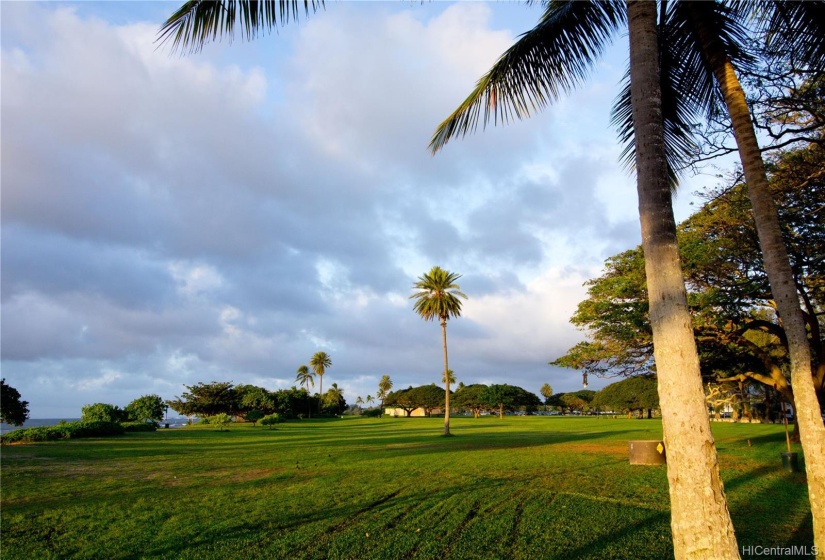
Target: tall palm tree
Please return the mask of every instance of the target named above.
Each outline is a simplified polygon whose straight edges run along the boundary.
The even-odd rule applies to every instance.
[[[471,94],[436,130],[430,146],[436,152],[450,139],[475,129],[479,123],[527,117],[584,81],[591,66],[626,20],[629,29],[630,47],[630,99],[642,239],[646,262],[646,272],[665,441],[668,452],[668,473],[671,502],[671,522],[676,558],[694,557],[739,558],[738,550],[719,473],[716,451],[705,407],[699,365],[678,252],[671,197],[673,151],[685,148],[683,131],[666,128],[665,112],[671,107],[663,107],[656,3],[643,1],[613,2],[550,1],[536,27],[523,35],[479,81]],[[696,495],[708,497],[704,500],[695,500]]]
[[[366,403],[371,409],[371,403],[374,402],[374,399],[372,395],[368,394],[365,398]]]
[[[323,396],[323,376],[328,368],[332,366],[331,359],[327,353],[322,351],[314,353],[308,364],[312,367],[313,373],[319,377],[319,394]]]
[[[449,317],[460,317],[462,304],[460,298],[468,298],[465,294],[460,291],[460,287],[456,282],[462,275],[447,271],[435,265],[429,272],[422,275],[412,287],[418,291],[409,298],[415,300],[414,309],[424,320],[428,321],[438,319],[442,327],[445,391],[445,421],[444,436],[450,436],[450,381],[448,360],[446,326]]]
[[[718,2],[682,2],[671,5],[669,21],[686,28],[685,36],[689,39],[688,48],[694,48],[701,56],[702,69],[714,76],[724,105],[729,114],[744,173],[766,272],[774,301],[786,335],[790,359],[791,378],[801,443],[806,457],[809,495],[814,524],[814,540],[817,547],[825,547],[825,432],[811,366],[811,354],[805,319],[797,291],[795,278],[780,227],[776,205],[769,184],[746,96],[737,75],[736,63],[738,45],[730,39],[743,38],[744,32],[737,32],[733,13]],[[768,2],[759,14],[767,23],[771,36],[788,51],[793,51],[799,58],[821,72],[825,63],[825,1],[805,2]]]
[[[392,388],[393,384],[391,380],[389,375],[383,375],[378,385],[379,390],[377,394],[378,398],[381,399],[381,408],[383,409],[384,405],[384,401]]]

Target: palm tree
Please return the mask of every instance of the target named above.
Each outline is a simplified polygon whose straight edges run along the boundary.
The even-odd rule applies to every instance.
[[[553,390],[550,384],[544,383],[540,389],[540,394],[545,397],[545,412],[547,409],[547,401],[553,394]]]
[[[310,385],[314,386],[314,378],[313,374],[309,369],[307,365],[301,365],[297,370],[296,382],[300,385],[303,385],[308,396],[310,398],[309,389]],[[311,418],[311,399],[308,397],[307,405],[308,403],[308,417]]]
[[[590,67],[626,19],[629,28],[630,48],[630,105],[642,235],[660,398],[667,450],[672,529],[676,559],[698,555],[737,559],[739,555],[720,477],[716,451],[707,416],[697,354],[679,258],[671,196],[673,149],[683,148],[684,137],[678,129],[665,137],[666,123],[662,97],[656,3],[639,1],[613,2],[555,1],[549,2],[538,24],[506,51],[457,110],[437,128],[430,145],[436,152],[450,139],[475,129],[479,121],[505,121],[526,117],[584,81]],[[698,501],[696,495],[709,497]]]
[[[446,332],[447,320],[451,317],[460,317],[462,303],[459,298],[468,298],[460,291],[460,287],[456,282],[462,275],[447,271],[435,265],[431,270],[420,277],[413,287],[417,291],[409,298],[415,300],[414,309],[425,321],[439,319],[442,329],[445,390],[445,423],[444,436],[450,436],[449,424],[450,410],[450,380],[448,363],[447,340]]]
[[[368,394],[365,398],[365,400],[367,404],[371,409],[371,403],[374,402],[374,397],[373,399],[372,395]]]
[[[319,377],[319,394],[323,395],[323,376],[327,368],[331,367],[332,364],[331,359],[328,354],[322,351],[319,351],[314,354],[310,360],[309,364],[312,368],[314,373]]]
[[[451,385],[456,383],[456,378],[453,370],[451,369],[450,369],[445,372],[447,373],[442,374],[442,383],[448,383]]]
[[[811,353],[804,314],[800,304],[795,278],[780,227],[776,205],[771,190],[745,94],[737,75],[735,64],[744,32],[738,31],[731,12],[716,2],[682,2],[671,6],[669,20],[687,27],[688,47],[696,49],[701,55],[702,69],[715,77],[725,108],[729,114],[742,165],[769,285],[787,338],[794,399],[801,442],[806,458],[809,494],[814,523],[814,541],[819,548],[825,546],[825,432],[811,366]],[[764,4],[767,10],[757,13],[766,21],[770,37],[790,52],[820,71],[825,63],[825,1],[805,2],[772,2]]]
[[[383,375],[378,385],[379,390],[377,394],[378,398],[381,399],[381,408],[383,409],[384,405],[384,401],[392,388],[393,384],[389,376],[390,375]]]
[[[360,396],[358,396],[356,400],[356,405],[360,408],[363,403],[364,405],[364,399]]]
[[[297,375],[295,380],[299,385],[299,386],[303,385],[308,394],[310,385],[314,387],[314,378],[313,373],[309,371],[308,365],[301,365],[297,370]]]

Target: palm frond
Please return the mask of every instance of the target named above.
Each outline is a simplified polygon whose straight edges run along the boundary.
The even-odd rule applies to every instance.
[[[324,6],[324,0],[187,0],[176,12],[171,15],[158,32],[157,42],[164,44],[171,42],[171,49],[192,52],[200,51],[206,43],[213,42],[225,37],[231,42],[234,38],[236,25],[240,25],[240,32],[243,39],[252,40],[263,32],[269,32],[293,20],[298,21],[302,10],[305,16]]]
[[[660,68],[663,116],[670,182],[675,187],[678,183],[678,173],[692,162],[698,150],[692,128],[702,114],[715,119],[725,112],[724,101],[710,65],[703,52],[697,33],[696,18],[702,18],[702,24],[711,29],[720,50],[740,67],[751,62],[751,57],[742,47],[746,42],[746,33],[738,18],[742,16],[718,2],[693,2],[689,5],[684,1],[671,3],[660,26]],[[635,151],[628,70],[624,80],[622,91],[615,101],[610,120],[618,130],[620,142],[624,145],[620,160],[630,169],[635,165]]]
[[[618,28],[625,22],[626,16],[624,1],[585,1],[555,0],[550,2],[536,27],[522,35],[518,41],[500,57],[488,73],[479,80],[475,88],[465,100],[436,130],[429,146],[434,154],[452,138],[475,130],[481,121],[484,127],[491,120],[496,124],[525,118],[576,87],[585,80],[591,67],[607,46]]]
[[[809,69],[820,73],[825,71],[825,0],[807,0],[805,1],[776,1],[763,4],[765,10],[762,14],[763,29],[766,33],[766,44],[775,52],[783,53]]]

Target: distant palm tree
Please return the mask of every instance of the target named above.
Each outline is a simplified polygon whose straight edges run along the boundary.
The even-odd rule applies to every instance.
[[[393,384],[389,376],[390,375],[383,375],[378,385],[379,391],[377,394],[378,398],[381,399],[381,408],[383,409],[384,405],[384,401],[392,388]]]
[[[456,378],[453,370],[449,369],[446,373],[442,375],[442,382],[445,383],[449,383],[451,385],[456,383]],[[448,377],[449,375],[449,379],[448,381]]]
[[[359,407],[359,409],[361,405],[364,404],[364,399],[360,396],[358,396],[356,400],[356,403]]]
[[[371,407],[371,403],[374,402],[374,397],[373,399],[372,395],[368,394],[365,398],[367,405]]]
[[[303,385],[308,393],[310,385],[314,386],[314,378],[313,373],[309,371],[308,365],[301,365],[297,370],[296,382],[300,385],[299,386]]]
[[[450,387],[446,331],[447,321],[450,317],[460,317],[462,303],[459,298],[468,298],[465,294],[460,291],[460,287],[456,282],[462,275],[447,271],[435,265],[431,270],[420,277],[413,287],[417,291],[409,298],[415,300],[414,309],[424,320],[428,321],[438,319],[442,328],[444,364],[445,394],[445,428],[444,435],[449,437]]]
[[[323,395],[323,376],[327,368],[331,367],[332,364],[331,359],[328,354],[322,351],[319,351],[314,354],[310,360],[309,364],[312,368],[314,373],[319,377],[319,394]]]
[[[545,412],[547,409],[547,401],[553,394],[553,390],[550,384],[546,383],[542,385],[540,390],[540,394],[545,397]]]

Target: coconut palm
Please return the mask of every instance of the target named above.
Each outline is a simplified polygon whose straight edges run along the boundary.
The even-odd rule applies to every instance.
[[[308,394],[310,385],[314,388],[314,375],[309,369],[307,365],[301,365],[297,370],[297,375],[295,380],[300,386],[304,386],[304,387]]]
[[[445,374],[444,372],[442,375],[442,383],[448,383],[451,385],[456,383],[456,379],[453,369],[448,369]]]
[[[383,409],[384,405],[384,401],[392,388],[393,384],[389,376],[390,375],[383,375],[378,385],[379,390],[377,394],[378,398],[381,399],[381,408]]]
[[[685,128],[665,128],[678,120],[665,118],[679,115],[676,107],[663,105],[656,3],[641,1],[616,2],[550,1],[536,27],[523,35],[479,81],[471,94],[436,130],[430,147],[437,152],[450,139],[475,129],[479,122],[504,121],[527,117],[584,81],[591,66],[624,22],[628,23],[630,44],[630,116],[635,143],[634,156],[650,310],[668,460],[668,474],[671,503],[671,522],[676,558],[705,554],[717,558],[739,558],[738,550],[719,474],[716,451],[706,412],[699,365],[678,252],[671,198],[674,158],[685,152]],[[709,500],[695,500],[696,495],[709,496]]]
[[[544,383],[540,389],[540,393],[545,399],[545,412],[547,409],[547,402],[553,394],[553,390],[550,384]]]
[[[368,406],[371,408],[371,403],[374,402],[374,399],[372,395],[368,394],[365,398],[365,400]]]
[[[312,368],[314,374],[318,376],[319,380],[319,394],[323,396],[323,376],[328,368],[332,366],[331,359],[327,353],[322,351],[319,351],[314,354],[310,360],[309,364]]]
[[[442,327],[445,391],[445,424],[444,435],[449,437],[450,401],[450,378],[449,374],[446,330],[447,322],[450,317],[459,317],[462,304],[460,298],[468,298],[460,291],[460,287],[456,282],[462,275],[447,271],[435,265],[429,272],[422,275],[412,287],[418,291],[409,298],[415,300],[414,309],[424,320],[428,321],[438,319]]]

